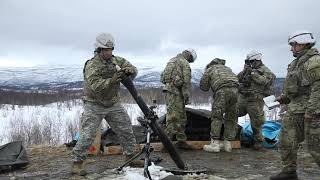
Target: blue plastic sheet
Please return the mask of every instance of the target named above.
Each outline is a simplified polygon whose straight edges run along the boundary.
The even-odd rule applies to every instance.
[[[263,146],[267,148],[273,148],[278,145],[279,140],[279,136],[281,129],[281,123],[280,123],[276,121],[265,121],[265,122],[262,127],[262,135],[264,136],[264,140],[262,143]],[[253,132],[251,126],[252,125],[248,122],[242,126],[241,137],[241,141],[248,141],[246,142],[252,141],[253,137]]]
[[[77,140],[76,141],[80,140],[80,132],[76,132],[75,136],[73,140]]]

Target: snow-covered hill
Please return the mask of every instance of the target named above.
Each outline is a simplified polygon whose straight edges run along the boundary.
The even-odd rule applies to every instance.
[[[83,65],[52,65],[50,66],[21,67],[12,67],[8,68],[0,67],[0,87],[8,86],[17,88],[22,89],[40,89],[63,88],[81,88],[83,79],[82,72]],[[161,86],[160,79],[160,74],[164,69],[161,67],[143,66],[138,68],[139,72],[137,77],[135,80],[136,85],[146,87],[157,87]],[[202,74],[202,69],[192,69],[192,81],[194,84],[198,84]]]

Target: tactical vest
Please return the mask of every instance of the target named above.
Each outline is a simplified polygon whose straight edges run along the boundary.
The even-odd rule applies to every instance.
[[[117,71],[116,65],[117,66],[114,62],[115,61],[107,62],[100,62],[96,56],[95,57],[91,59],[86,62],[83,70],[84,80],[84,95],[83,100],[86,101],[102,105],[106,107],[107,107],[111,106],[119,101],[119,96],[118,92],[121,84],[115,85],[114,84],[114,88],[110,89],[111,90],[107,92],[105,91],[93,91],[88,83],[88,79],[86,77],[86,70],[89,63],[95,63],[95,69],[91,70],[94,71],[98,74],[104,79],[112,78],[113,74]],[[117,57],[112,57],[115,58]]]
[[[264,65],[262,64],[257,68],[252,71],[253,72],[262,75],[269,73],[271,77],[268,82],[265,83],[265,85],[258,84],[256,83],[250,77],[250,84],[246,86],[240,86],[239,91],[241,93],[246,96],[250,96],[253,94],[258,94],[264,97],[271,95],[273,90],[273,84],[275,79],[275,75]],[[242,79],[241,79],[240,82],[244,80]],[[246,77],[241,77],[244,78]]]
[[[210,70],[210,83],[212,91],[215,92],[219,89],[225,86],[230,86],[237,87],[238,85],[238,79],[236,75],[234,74],[230,68],[223,65],[215,65],[211,67],[210,66],[209,72]]]
[[[318,54],[318,52],[314,52],[314,54],[312,51],[308,52],[299,59],[295,59],[292,63],[289,64],[288,69],[287,76],[285,81],[284,88],[285,94],[286,94],[291,98],[293,98],[301,95],[305,95],[309,96],[310,94],[310,87],[311,83],[309,82],[306,68],[307,64],[306,62],[313,56]]]

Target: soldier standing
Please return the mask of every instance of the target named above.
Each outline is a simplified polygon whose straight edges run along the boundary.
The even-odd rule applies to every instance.
[[[300,31],[292,34],[289,38],[288,42],[291,47],[291,50],[295,58],[289,65],[287,71],[287,76],[285,80],[284,88],[281,96],[277,98],[277,101],[284,104],[288,104],[288,109],[283,119],[283,124],[280,137],[280,151],[283,167],[282,171],[277,175],[270,177],[271,180],[298,179],[296,171],[297,169],[297,156],[298,146],[305,138],[310,153],[319,167],[320,165],[320,56],[318,50],[312,47],[315,45],[316,41],[311,32],[307,31]]]
[[[243,116],[249,114],[250,119],[253,132],[253,149],[257,150],[261,149],[261,143],[263,140],[261,129],[265,119],[263,110],[264,104],[263,98],[270,95],[272,92],[272,86],[275,76],[270,69],[265,66],[262,62],[262,54],[256,51],[251,51],[247,56],[245,62],[244,69],[238,75],[239,82],[240,84],[239,88],[238,111],[239,109],[238,116]]]
[[[97,36],[95,46],[96,48],[94,57],[86,62],[83,70],[84,78],[84,95],[83,99],[84,103],[83,112],[81,118],[81,135],[80,139],[72,151],[73,164],[72,165],[72,174],[87,175],[84,166],[84,162],[87,157],[87,152],[94,139],[97,129],[101,123],[102,119],[104,118],[116,133],[127,159],[133,156],[134,150],[134,144],[137,143],[133,134],[132,125],[129,117],[124,109],[119,102],[119,96],[120,82],[125,75],[129,75],[133,79],[137,74],[137,69],[125,59],[121,57],[112,55],[114,48],[114,39],[111,34],[103,33]]]
[[[189,63],[194,62],[197,56],[195,51],[192,49],[188,49],[179,54],[175,57],[169,60],[164,70],[161,74],[161,78],[160,80],[165,86],[163,89],[165,96],[167,108],[166,121],[166,127],[165,131],[172,140],[176,138],[178,142],[176,144],[177,148],[188,149],[192,148],[186,142],[187,138],[185,132],[185,127],[187,119],[185,107],[186,104],[189,104],[190,99],[191,77],[191,71]]]
[[[212,107],[211,122],[211,143],[203,147],[204,151],[213,152],[220,152],[220,133],[224,118],[224,140],[223,147],[226,152],[231,152],[232,150],[231,142],[235,137],[236,133],[235,126],[237,123],[237,110],[238,88],[239,85],[237,76],[232,71],[229,67],[225,66],[225,60],[217,58],[214,58],[206,67],[205,73],[203,75],[200,81],[200,90],[207,91],[211,88],[213,95]]]

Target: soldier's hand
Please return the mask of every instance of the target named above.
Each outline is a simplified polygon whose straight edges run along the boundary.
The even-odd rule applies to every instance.
[[[313,120],[314,119],[313,115],[306,112],[305,111],[304,118],[304,119],[307,123],[309,120],[309,122]]]
[[[127,75],[131,75],[135,73],[135,70],[131,68],[127,67],[125,68],[123,68],[122,71]]]
[[[279,96],[274,100],[277,101],[281,104],[285,103],[283,102],[283,98],[280,96]]]
[[[245,64],[244,67],[244,69],[251,69],[251,66],[247,64]]]
[[[122,79],[124,75],[124,72],[122,71],[118,71],[115,73],[114,74],[112,77],[110,82],[113,84],[119,83]]]

